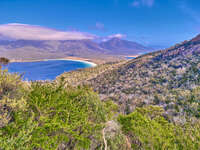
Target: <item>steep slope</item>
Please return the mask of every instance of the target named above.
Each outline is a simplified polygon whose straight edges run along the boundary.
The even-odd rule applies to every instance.
[[[112,38],[112,39],[105,42],[100,43],[100,45],[102,48],[107,49],[111,51],[111,54],[126,55],[134,55],[148,52],[149,51],[153,49],[144,46],[135,42],[124,40],[117,38]]]
[[[134,60],[132,60],[111,71],[107,71],[88,81],[84,84],[90,84],[100,95],[102,100],[112,99],[114,101],[121,107],[121,111],[125,113],[129,113],[133,111],[137,106],[150,105],[156,105],[160,106],[164,108],[168,117],[173,120],[179,120],[184,121],[184,118],[191,117],[200,117],[200,103],[198,99],[199,95],[197,94],[200,88],[200,41],[195,39],[195,43],[192,39],[191,41],[187,41],[165,50],[157,52],[144,55]],[[190,93],[197,93],[195,95]]]
[[[199,42],[200,40],[200,34],[198,35],[190,41],[194,42]]]

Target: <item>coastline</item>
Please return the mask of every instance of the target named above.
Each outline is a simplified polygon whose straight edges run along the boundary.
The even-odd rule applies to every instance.
[[[90,65],[91,67],[95,67],[98,65],[95,63],[84,60],[72,59],[66,58],[62,58],[60,59],[45,59],[42,61],[46,61],[57,60],[61,60],[72,61],[84,63]]]
[[[141,55],[129,55],[124,57],[135,57],[136,58],[140,56]]]
[[[13,62],[33,62],[44,61],[59,60],[74,61],[84,63],[90,65],[90,67],[94,67],[97,66],[97,63],[91,61],[86,59],[81,58],[77,58],[67,57],[66,58],[62,58],[48,59],[44,59],[30,60],[10,60],[11,64]]]

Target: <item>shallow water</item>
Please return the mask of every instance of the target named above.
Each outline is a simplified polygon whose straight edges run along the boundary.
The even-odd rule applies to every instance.
[[[30,81],[41,80],[53,80],[59,75],[65,72],[68,72],[73,70],[91,67],[93,65],[82,62],[67,60],[49,60],[47,61],[29,62],[16,62],[10,63],[7,67],[9,72],[12,73],[18,73],[23,75],[23,79],[26,80]]]
[[[126,59],[135,59],[137,57],[126,57]]]

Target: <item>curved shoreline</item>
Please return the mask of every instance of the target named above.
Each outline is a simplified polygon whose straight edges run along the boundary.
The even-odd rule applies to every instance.
[[[83,60],[80,60],[76,59],[78,60],[72,59],[66,59],[62,58],[64,59],[45,59],[42,61],[48,61],[55,60],[59,60],[72,61],[84,63],[90,65],[92,67],[94,67],[98,65],[96,64],[95,63]]]
[[[97,64],[86,60],[75,59],[65,58],[59,58],[55,59],[46,59],[32,60],[13,60],[9,61],[12,63],[13,62],[35,62],[44,61],[59,60],[72,61],[84,63],[90,65],[90,67],[94,67],[98,65]]]

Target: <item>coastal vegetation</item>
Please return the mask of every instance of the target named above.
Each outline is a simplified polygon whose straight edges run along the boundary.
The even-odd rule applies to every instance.
[[[173,150],[198,150],[200,146],[200,124],[199,119],[197,122],[193,123],[190,121],[182,125],[169,122],[163,115],[165,110],[160,107],[152,106],[147,106],[149,107],[138,108],[132,113],[128,115],[124,116],[121,115],[118,119],[118,120],[122,126],[122,131],[128,136],[130,141],[131,141],[131,145],[132,149],[136,150],[143,149],[148,150],[152,149],[161,150],[168,150],[166,149]]]
[[[135,150],[142,149],[175,149],[179,150],[183,149],[192,149],[197,150],[200,146],[200,123],[198,119],[188,119],[185,123],[175,122],[171,122],[167,117],[163,108],[158,106],[137,107],[133,112],[127,115],[119,114],[119,106],[109,100],[105,101],[100,101],[98,94],[94,92],[88,87],[64,87],[64,85],[58,85],[49,82],[43,83],[38,82],[28,83],[22,82],[18,75],[10,74],[5,71],[1,71],[1,90],[0,94],[1,98],[0,105],[0,145],[1,149],[9,150],[46,149],[58,150],[71,149],[101,149],[118,150],[131,149]],[[197,99],[197,96],[192,99]],[[195,90],[193,94],[197,92]]]
[[[0,149],[5,150],[21,150],[25,149],[36,150],[65,150],[69,149],[76,150],[153,150],[199,150],[200,144],[200,72],[199,68],[200,64],[200,47],[199,42],[188,41],[165,50],[147,54],[130,61],[123,61],[103,64],[93,68],[83,69],[63,74],[54,81],[36,82],[23,82],[18,74],[10,74],[5,70],[0,70]]]
[[[125,63],[127,61],[117,61],[115,62],[110,62],[98,65],[99,66],[83,69],[81,69],[74,71],[63,73],[62,75],[58,76],[55,82],[65,84],[66,87],[68,85],[75,86],[79,85],[86,81],[94,78],[103,73],[107,71],[110,71]]]
[[[8,59],[4,57],[0,57],[0,69],[2,65],[5,65],[9,63],[9,59]]]
[[[87,87],[79,87],[75,88],[69,87],[65,88],[61,85],[57,86],[51,83],[42,83],[36,82],[27,84],[21,81],[17,75],[11,75],[4,71],[1,71],[1,90],[0,94],[1,98],[0,105],[0,149],[20,149],[18,150],[27,149],[89,149],[92,145],[95,147],[101,147],[103,144],[101,131],[103,130],[106,121],[112,117],[112,113],[117,107],[111,102],[101,102],[97,94]]]
[[[191,117],[199,117],[199,110],[200,106],[198,93],[200,86],[200,73],[199,69],[200,59],[200,49],[194,49],[194,47],[198,47],[199,43],[189,43],[180,44],[178,47],[173,47],[169,49],[152,53],[147,54],[127,62],[115,69],[109,72],[106,72],[88,81],[84,82],[84,84],[88,84],[93,87],[94,90],[99,93],[102,100],[111,99],[119,104],[120,110],[123,113],[128,114],[134,111],[136,107],[151,105],[159,106],[164,108],[166,114],[171,121],[176,121],[178,120],[183,121]]]

